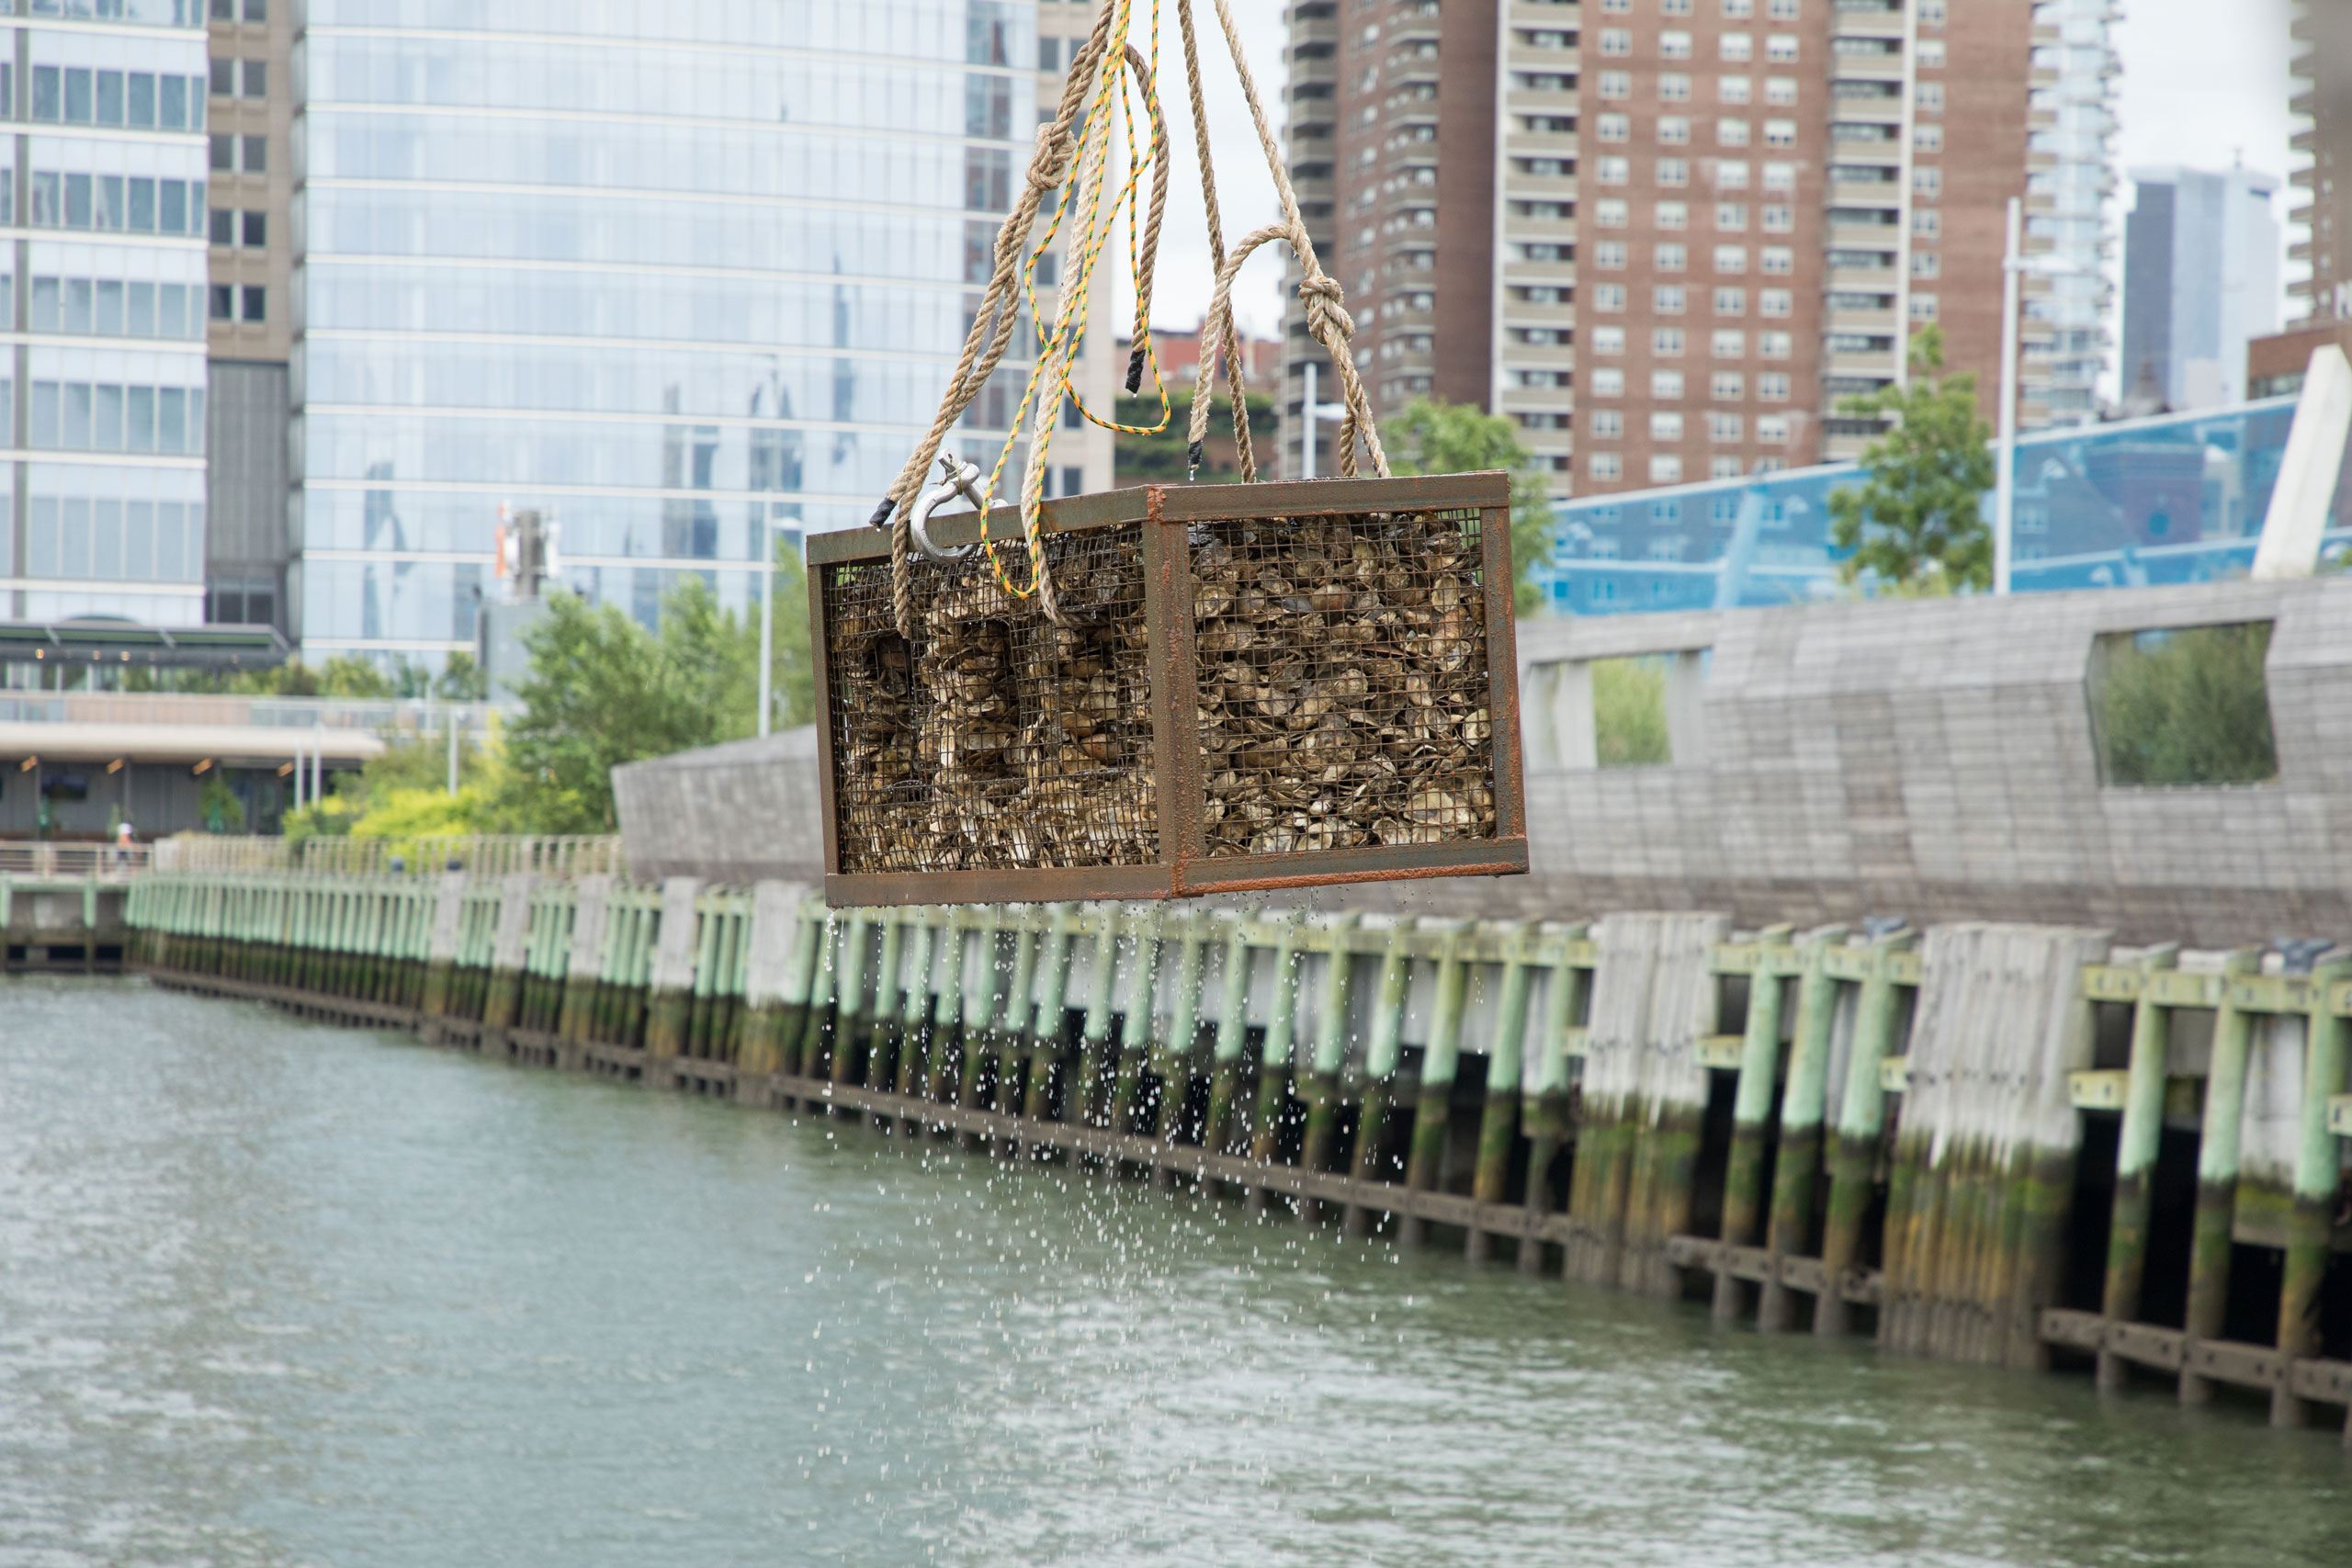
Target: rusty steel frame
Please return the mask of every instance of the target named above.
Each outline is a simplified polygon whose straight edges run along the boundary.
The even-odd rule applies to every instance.
[[[827,899],[837,907],[1102,899],[1151,899],[1443,876],[1524,874],[1529,869],[1522,784],[1510,532],[1510,476],[1492,471],[1385,479],[1326,479],[1237,486],[1149,486],[1045,502],[1042,527],[1049,534],[1141,524],[1159,860],[1149,864],[844,874],[841,872],[826,587],[829,567],[888,558],[889,534],[864,527],[815,534],[807,540],[812,642],[820,660],[815,690]],[[1205,854],[1204,790],[1199,749],[1191,556],[1183,530],[1194,523],[1251,517],[1294,517],[1474,509],[1479,512],[1496,827],[1493,839],[1221,857]],[[930,533],[944,547],[989,539],[1019,545],[1019,508],[1001,505],[982,519],[968,512],[932,519]]]

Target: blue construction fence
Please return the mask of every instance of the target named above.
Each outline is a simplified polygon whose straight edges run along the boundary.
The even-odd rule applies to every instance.
[[[2012,587],[2018,592],[2146,586],[2227,579],[2250,569],[2295,413],[2298,399],[2289,396],[2224,409],[2037,433],[2018,438]],[[1555,503],[1555,559],[1536,574],[1554,614],[1597,615],[1770,605],[1839,597],[1853,592],[1838,577],[1845,553],[1831,545],[1829,496],[1861,480],[1857,465],[1844,464]],[[2352,546],[2352,463],[2324,548],[2332,555]]]

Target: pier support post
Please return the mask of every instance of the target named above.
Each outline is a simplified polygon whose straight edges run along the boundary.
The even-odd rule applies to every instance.
[[[1329,958],[1322,988],[1314,1055],[1302,1086],[1306,1112],[1300,1168],[1309,1177],[1329,1168],[1339,1116],[1339,1081],[1346,1055],[1350,987],[1353,958],[1352,937],[1358,922],[1354,915],[1332,916],[1327,927]],[[1317,1199],[1302,1195],[1297,1213],[1300,1224],[1314,1224],[1319,1213]]]
[[[1523,1111],[1531,1144],[1525,1201],[1524,1235],[1516,1267],[1525,1276],[1543,1272],[1546,1247],[1537,1232],[1555,1209],[1551,1170],[1569,1133],[1570,1076],[1575,1065],[1569,1052],[1570,1033],[1582,1011],[1588,973],[1570,962],[1570,945],[1585,937],[1585,926],[1543,927],[1544,941],[1557,943],[1560,951],[1547,976],[1544,1012],[1536,1045],[1533,1079],[1524,1090]],[[1573,1275],[1572,1266],[1564,1265],[1564,1271]]]
[[[737,1098],[764,1104],[770,1100],[772,1079],[782,1068],[786,1029],[797,1038],[814,959],[815,924],[803,915],[808,890],[804,886],[770,880],[754,885],[746,958],[745,1001],[748,1015],[737,1064]]]
[[[427,964],[422,1010],[428,1021],[424,1032],[427,1039],[437,1043],[441,1036],[437,1021],[451,1012],[453,972],[458,953],[469,878],[460,871],[442,874],[436,894],[427,951]],[[300,938],[294,921],[299,918],[293,901],[288,899],[287,910],[288,944]]]
[[[2322,1353],[2321,1292],[2330,1265],[2332,1224],[2341,1180],[2336,1139],[2328,1125],[2328,1100],[2346,1090],[2346,1020],[2335,1014],[2329,993],[2352,973],[2352,964],[2338,960],[2315,966],[2312,980],[2291,1205],[2289,1213],[2277,1345],[2283,1357],[2292,1359],[2314,1359]],[[2284,1382],[2273,1391],[2272,1425],[2300,1427],[2311,1420],[2311,1404]]]
[[[1088,913],[1098,922],[1090,952],[1087,1000],[1066,1121],[1076,1126],[1103,1125],[1109,1116],[1102,1084],[1106,1072],[1113,1070],[1111,1033],[1123,910],[1117,903],[1091,905]]]
[[[1224,950],[1221,990],[1212,1056],[1210,1089],[1203,1146],[1210,1155],[1230,1153],[1246,1041],[1247,1011],[1253,953],[1246,935],[1245,920],[1235,917]]]
[[[1716,1325],[1728,1325],[1738,1315],[1742,1282],[1731,1269],[1730,1248],[1753,1245],[1763,1211],[1762,1175],[1779,1069],[1780,1026],[1786,982],[1777,969],[1791,931],[1786,926],[1765,931],[1757,940],[1736,1090],[1717,1261],[1713,1288],[1712,1314]]]
[[[1152,1066],[1161,1082],[1156,1105],[1147,1111],[1144,1133],[1170,1150],[1182,1134],[1199,1032],[1199,1007],[1211,916],[1196,908],[1183,917],[1168,1035],[1152,1052]],[[1164,1156],[1154,1165],[1151,1179],[1155,1187],[1172,1187],[1175,1170]]]
[[[1374,1001],[1360,1103],[1359,1122],[1352,1163],[1352,1173],[1359,1197],[1343,1207],[1342,1233],[1352,1239],[1369,1235],[1374,1224],[1374,1210],[1360,1200],[1363,1189],[1391,1179],[1385,1146],[1390,1113],[1396,1100],[1403,1020],[1409,988],[1410,959],[1405,922],[1390,923]]]
[[[2230,981],[2259,971],[2260,951],[2249,949],[2233,953],[2224,961],[2222,994],[2215,1017],[2202,1117],[2185,1332],[2190,1339],[2218,1339],[2224,1331],[2253,1018],[2239,1008]],[[2212,1400],[2211,1382],[2185,1366],[2179,1375],[2178,1396],[2184,1404],[2201,1404]]]
[[[1272,999],[1258,1067],[1255,1104],[1250,1133],[1250,1157],[1256,1166],[1268,1167],[1275,1163],[1289,1091],[1295,1037],[1298,967],[1297,943],[1306,915],[1301,908],[1282,923],[1272,958]],[[1250,1190],[1250,1211],[1262,1213],[1271,1207],[1274,1190],[1261,1185]]]
[[[1015,1117],[1024,1115],[1023,1067],[1028,1055],[1032,1024],[1037,953],[1040,941],[1034,910],[1023,908],[1020,913],[1005,1001],[999,1027],[997,1074],[994,1108],[999,1113]],[[1004,1138],[997,1150],[1001,1157],[1015,1158],[1020,1153],[1020,1142],[1014,1138]]]
[[[646,1037],[645,1079],[650,1087],[668,1088],[671,1081],[670,1064],[684,1049],[698,938],[697,903],[701,886],[700,879],[681,876],[665,879],[662,890],[661,921],[656,938]]]
[[[1813,1213],[1826,1101],[1826,1078],[1835,1025],[1838,983],[1826,971],[1827,950],[1845,942],[1846,927],[1827,927],[1807,934],[1798,944],[1800,973],[1786,1085],[1783,1089],[1767,1234],[1768,1272],[1758,1297],[1758,1327],[1761,1333],[1783,1332],[1793,1325],[1791,1295],[1781,1278],[1781,1264],[1804,1247]]]
[[[2158,1004],[2143,988],[2134,1006],[2126,1093],[2120,1127],[2101,1314],[2115,1324],[2135,1322],[2139,1311],[2153,1200],[2152,1186],[2162,1131],[2170,1021],[2170,1010]],[[2129,1362],[2104,1348],[2098,1355],[2096,1382],[2101,1392],[2119,1392],[2128,1380]],[[2177,965],[2177,947],[2167,947],[2143,957],[2140,965],[2143,977]]]
[[[1852,1315],[1846,1292],[1862,1258],[1862,1228],[1874,1196],[1875,1170],[1886,1109],[1881,1066],[1893,1048],[1898,1023],[1899,998],[1893,975],[1894,956],[1916,944],[1916,933],[1898,931],[1880,936],[1871,943],[1871,965],[1859,988],[1854,1037],[1839,1101],[1840,1109],[1829,1158],[1830,1190],[1822,1255],[1823,1286],[1815,1303],[1814,1329],[1819,1335],[1843,1335],[1850,1330]]]
[[[1123,1017],[1108,1124],[1114,1134],[1128,1134],[1135,1131],[1137,1103],[1150,1055],[1153,1031],[1157,1018],[1157,975],[1166,917],[1163,905],[1135,913],[1128,923],[1136,943],[1134,965]]]
[[[1473,1177],[1473,1198],[1477,1207],[1464,1241],[1465,1259],[1476,1264],[1491,1257],[1492,1235],[1483,1221],[1487,1213],[1505,1201],[1522,1092],[1522,1052],[1532,978],[1532,928],[1523,921],[1506,928],[1505,951]],[[1523,1237],[1521,1248],[1541,1248],[1532,1237]]]
[[[866,996],[868,952],[873,918],[871,911],[862,908],[851,910],[842,934],[836,1005],[836,1022],[826,1075],[831,1085],[853,1084],[857,1055],[869,1030]],[[828,1106],[835,1117],[847,1114],[841,1107]],[[813,1075],[817,1064],[811,1063],[808,1070]]]
[[[1050,1120],[1054,1073],[1057,1065],[1066,1021],[1065,1003],[1075,937],[1074,907],[1069,903],[1051,904],[1040,962],[1043,973],[1029,1038],[1030,1061],[1024,1100],[1024,1115],[1038,1123]],[[1049,1146],[1039,1144],[1031,1152],[1041,1158]]]
[[[516,1023],[537,877],[528,874],[514,874],[500,879],[499,904],[477,1048],[483,1055],[506,1055],[508,1032]],[[339,920],[342,912],[337,908],[329,917]]]
[[[1468,965],[1460,951],[1465,923],[1458,923],[1446,939],[1435,978],[1431,1012],[1415,1099],[1405,1174],[1405,1187],[1413,1191],[1437,1190],[1443,1185],[1451,1122],[1451,1102],[1459,1057],[1460,1033],[1467,987]],[[1408,1212],[1400,1216],[1397,1230],[1401,1244],[1419,1247],[1427,1241],[1428,1223],[1419,1214]]]

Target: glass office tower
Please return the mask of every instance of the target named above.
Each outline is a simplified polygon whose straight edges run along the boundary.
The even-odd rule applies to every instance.
[[[11,226],[0,299],[12,333],[8,374],[0,383],[0,422],[9,434],[9,480],[0,503],[0,576],[7,617],[47,620],[104,613],[166,626],[201,622],[205,517],[206,45],[201,0],[18,0],[6,18],[11,50],[0,65],[0,107],[13,123],[15,156],[0,172],[0,205]]]
[[[309,658],[355,652],[430,665],[472,642],[500,505],[537,509],[558,520],[566,584],[649,621],[683,573],[703,574],[726,606],[753,605],[763,525],[813,530],[862,523],[927,424],[958,354],[989,247],[1033,137],[1037,52],[1030,0],[610,0],[571,7],[526,0],[312,0],[298,43],[293,372],[296,626]],[[1001,434],[1011,399],[989,398],[978,412]]]

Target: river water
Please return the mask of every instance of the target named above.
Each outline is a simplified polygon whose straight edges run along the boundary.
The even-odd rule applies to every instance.
[[[474,1568],[478,1565],[970,1564],[2331,1564],[2352,1561],[2352,1466],[2330,1433],[2275,1433],[2241,1410],[2182,1412],[2159,1392],[2101,1402],[2083,1380],[1966,1371],[1709,1327],[1703,1314],[1356,1244],[1202,1203],[794,1120],[435,1052],[401,1036],[307,1026],[252,1006],[170,996],[136,982],[0,981],[0,1563]]]

